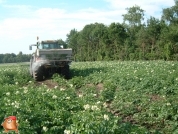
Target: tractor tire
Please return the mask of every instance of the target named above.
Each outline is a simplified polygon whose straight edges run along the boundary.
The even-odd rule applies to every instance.
[[[46,79],[50,78],[52,76],[49,71],[50,70],[44,69],[43,72]]]
[[[29,71],[31,78],[33,78],[33,74],[32,70],[29,70]]]
[[[32,64],[30,59],[30,65],[29,72],[31,77],[33,78],[33,77]]]
[[[44,80],[44,76],[43,72],[44,74],[43,69],[41,66],[38,70],[33,72],[33,77],[35,81],[40,81]]]
[[[70,79],[70,74],[69,65],[65,65],[65,66],[61,68],[61,75],[66,79]]]

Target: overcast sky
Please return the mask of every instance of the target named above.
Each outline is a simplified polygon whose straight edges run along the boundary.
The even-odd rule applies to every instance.
[[[17,54],[21,51],[26,54],[33,53],[29,49],[29,45],[36,43],[36,38],[38,35],[40,40],[55,39],[62,39],[65,41],[67,34],[73,29],[82,30],[85,25],[97,22],[107,25],[111,24],[113,22],[118,22],[122,23],[123,19],[122,15],[127,13],[126,8],[133,7],[131,6],[137,5],[141,7],[141,9],[145,10],[145,17],[146,21],[151,15],[157,18],[160,18],[162,13],[162,9],[170,7],[174,5],[174,0],[28,0],[30,1],[22,0],[0,0],[0,53],[13,53]]]

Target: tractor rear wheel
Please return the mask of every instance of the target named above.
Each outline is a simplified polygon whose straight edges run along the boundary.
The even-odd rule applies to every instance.
[[[65,66],[61,68],[61,75],[66,79],[70,79],[70,74],[69,65],[65,65]]]

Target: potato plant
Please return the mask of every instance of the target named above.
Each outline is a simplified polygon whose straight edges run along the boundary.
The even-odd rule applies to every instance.
[[[178,132],[178,103],[178,62],[166,61],[112,61],[108,62],[105,61],[101,62],[73,62],[71,66],[71,71],[72,79],[67,80],[55,73],[51,79],[40,82],[35,82],[29,74],[29,66],[25,64],[7,65],[0,66],[0,100],[1,98],[0,106],[0,118],[3,123],[5,117],[13,115],[17,117],[19,125],[18,129],[20,133],[30,134],[34,133],[55,134],[53,133],[70,134],[102,134],[142,133],[149,134],[153,133],[157,134],[162,133],[170,134]],[[3,127],[0,128],[0,133],[3,133]],[[12,131],[11,133],[16,133]]]

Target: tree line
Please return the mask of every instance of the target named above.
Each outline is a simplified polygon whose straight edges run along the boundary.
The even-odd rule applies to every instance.
[[[162,10],[162,14],[160,19],[150,16],[150,18],[145,21],[144,14],[145,11],[140,7],[136,5],[132,7],[126,9],[127,13],[122,15],[123,17],[123,23],[118,23],[114,22],[107,26],[102,23],[95,23],[86,25],[81,31],[77,31],[76,29],[72,29],[67,35],[66,44],[73,49],[74,59],[76,61],[85,61],[108,60],[157,60],[161,59],[168,60],[178,60],[178,0],[175,0],[175,5],[171,7]]]
[[[0,54],[0,63],[10,63],[25,62],[29,62],[30,60],[31,54],[23,54],[21,51],[17,54],[12,53]]]

